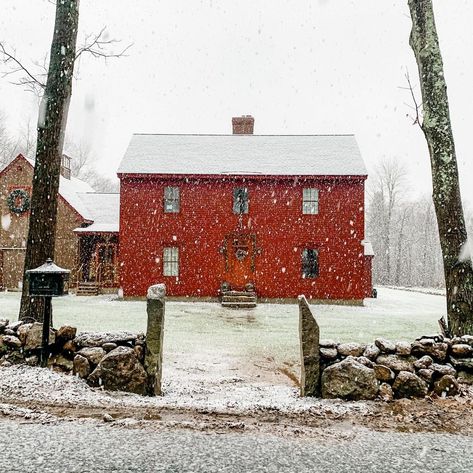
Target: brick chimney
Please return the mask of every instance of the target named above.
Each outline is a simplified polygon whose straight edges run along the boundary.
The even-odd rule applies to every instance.
[[[253,134],[254,128],[254,118],[250,115],[244,115],[240,117],[233,117],[232,120],[233,134]]]

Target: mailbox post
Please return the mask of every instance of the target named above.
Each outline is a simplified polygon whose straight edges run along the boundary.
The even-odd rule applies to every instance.
[[[52,309],[51,301],[53,297],[63,296],[65,285],[69,278],[70,270],[63,269],[53,263],[52,259],[47,259],[47,262],[37,268],[26,271],[29,283],[29,295],[33,297],[44,297],[44,317],[43,322],[42,345],[40,360],[40,365],[46,368],[49,355],[49,333],[51,321]]]

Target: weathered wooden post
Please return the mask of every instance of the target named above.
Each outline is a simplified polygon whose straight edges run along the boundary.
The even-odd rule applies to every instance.
[[[320,396],[320,363],[319,344],[320,332],[319,327],[312,313],[305,297],[302,295],[298,297],[299,303],[299,333],[300,341],[301,367],[300,396]]]
[[[145,364],[145,369],[148,377],[146,393],[150,396],[161,395],[162,363],[163,340],[164,328],[165,302],[165,294],[166,292],[164,284],[158,284],[149,287],[147,294],[147,314],[148,318],[147,325],[146,343]]]

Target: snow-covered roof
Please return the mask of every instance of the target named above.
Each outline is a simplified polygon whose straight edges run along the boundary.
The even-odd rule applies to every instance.
[[[367,172],[354,135],[176,135],[134,134],[118,169],[118,174],[221,175],[261,175],[294,176],[366,176]]]
[[[67,179],[61,175],[60,178],[59,193],[85,220],[92,220],[86,208],[78,197],[78,193],[95,192],[93,188],[86,182],[74,177]],[[35,161],[29,158],[24,158],[34,169]]]
[[[119,232],[119,203],[120,199],[118,193],[99,193],[91,192],[89,193],[78,193],[77,196],[86,210],[89,220],[93,221],[92,226],[77,228],[74,231],[78,233],[103,232]]]
[[[79,193],[90,192],[94,193],[94,189],[86,182],[76,178],[67,179],[62,176],[60,178],[59,194],[84,218],[88,220],[92,220],[91,215],[88,210],[83,204],[82,200],[78,197]]]
[[[93,223],[87,227],[74,229],[77,232],[118,232],[119,226],[119,193],[96,193],[94,189],[86,182],[74,177],[68,179],[60,175],[59,195],[74,209],[78,212],[83,219]],[[35,166],[35,161],[20,154],[16,159],[23,158],[33,167]]]

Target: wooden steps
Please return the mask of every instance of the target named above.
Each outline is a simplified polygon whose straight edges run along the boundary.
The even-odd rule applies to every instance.
[[[99,295],[100,291],[99,285],[95,282],[79,282],[77,287],[76,294],[78,296],[95,296]]]
[[[231,308],[252,308],[256,307],[257,303],[257,297],[255,292],[237,291],[228,291],[222,294],[221,303],[222,307]]]

